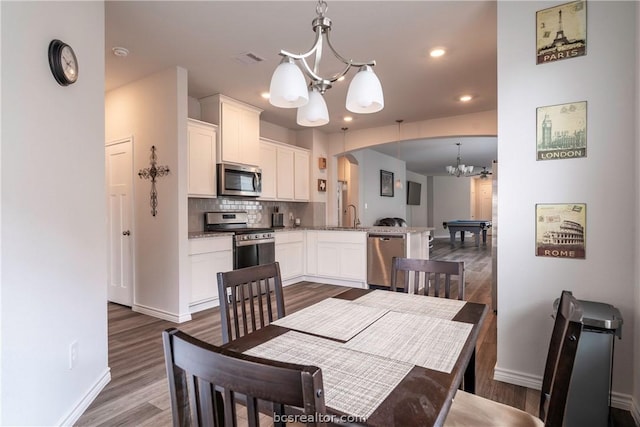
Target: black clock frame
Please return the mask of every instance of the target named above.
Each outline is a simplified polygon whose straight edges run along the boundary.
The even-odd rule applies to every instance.
[[[67,78],[64,72],[63,65],[61,59],[61,53],[62,49],[68,45],[60,40],[55,39],[50,42],[48,50],[48,58],[51,71],[55,79],[59,84],[63,86],[67,86],[77,81],[77,77],[72,81]],[[76,59],[76,67],[77,65],[77,57]],[[73,51],[69,45],[69,48]]]

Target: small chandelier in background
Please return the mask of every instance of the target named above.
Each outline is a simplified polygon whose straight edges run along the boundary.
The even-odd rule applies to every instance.
[[[446,166],[445,168],[447,172],[451,175],[458,177],[463,176],[469,176],[473,173],[474,166],[467,166],[461,163],[461,156],[460,151],[461,147],[461,143],[455,143],[458,147],[458,153],[455,166]]]
[[[283,108],[298,108],[297,115],[297,123],[302,126],[320,126],[329,123],[329,116],[327,106],[323,96],[327,90],[331,88],[333,83],[346,74],[353,67],[358,67],[359,71],[355,75],[348,89],[346,103],[347,110],[356,113],[374,113],[383,109],[384,103],[382,88],[379,80],[372,69],[376,61],[358,62],[346,59],[336,52],[330,41],[331,21],[325,14],[328,8],[325,0],[319,0],[316,7],[317,16],[312,22],[312,27],[316,35],[313,47],[307,53],[295,54],[281,49],[280,54],[283,58],[272,76],[270,87],[270,103],[275,106]],[[329,49],[339,61],[346,65],[340,72],[324,78],[318,73],[322,56],[323,44],[325,40]],[[311,67],[306,60],[314,53],[315,58]],[[302,71],[303,71],[310,80],[308,86]],[[302,66],[302,70],[296,66],[295,61],[299,61]]]

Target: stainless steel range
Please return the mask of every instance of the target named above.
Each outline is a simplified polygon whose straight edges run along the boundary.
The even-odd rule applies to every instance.
[[[261,264],[271,263],[275,261],[275,242],[273,229],[261,227],[248,227],[248,215],[246,211],[215,211],[205,213],[205,232],[228,232],[234,234],[233,243],[233,268],[238,269]]]

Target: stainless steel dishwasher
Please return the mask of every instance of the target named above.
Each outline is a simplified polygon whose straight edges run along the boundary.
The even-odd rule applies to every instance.
[[[406,257],[406,234],[376,233],[369,233],[367,241],[367,284],[382,287],[390,287],[391,281],[392,257]],[[398,278],[402,281],[402,276]]]

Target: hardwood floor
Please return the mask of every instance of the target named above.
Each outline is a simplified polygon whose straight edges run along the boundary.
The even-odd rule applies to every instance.
[[[172,425],[161,338],[161,333],[165,328],[176,327],[207,342],[221,344],[220,316],[217,308],[194,314],[192,320],[179,325],[133,312],[127,307],[108,303],[109,362],[112,380],[77,422],[78,426],[168,426]],[[492,380],[496,361],[496,316],[490,310],[479,337],[477,351],[477,393],[482,396],[537,414],[539,391]],[[435,239],[431,259],[453,259],[465,261],[467,286],[466,291],[468,301],[490,304],[491,294],[491,245],[476,247],[470,241],[451,249],[448,239]],[[284,288],[286,312],[290,313],[344,291],[344,287],[305,282]],[[629,412],[613,409],[613,426],[634,427],[634,422]]]

